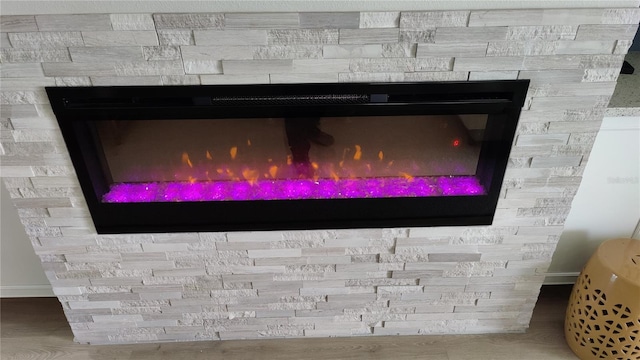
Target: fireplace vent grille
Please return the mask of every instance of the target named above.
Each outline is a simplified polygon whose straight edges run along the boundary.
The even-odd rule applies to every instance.
[[[295,105],[302,104],[306,105],[325,104],[361,104],[370,102],[371,96],[362,94],[328,94],[326,95],[321,94],[317,95],[278,95],[256,96],[242,96],[212,97],[211,100],[213,105],[236,105],[240,104],[263,105]]]

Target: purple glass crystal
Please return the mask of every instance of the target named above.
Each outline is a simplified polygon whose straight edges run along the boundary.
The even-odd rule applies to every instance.
[[[338,180],[328,179],[309,180],[305,179],[263,180],[252,183],[216,181],[206,182],[159,182],[137,183],[116,183],[111,186],[110,191],[103,196],[103,202],[108,203],[174,202],[221,201],[272,200],[362,198],[453,196],[469,196],[486,194],[485,190],[474,176],[442,176],[440,177],[390,178],[376,178],[342,179]]]

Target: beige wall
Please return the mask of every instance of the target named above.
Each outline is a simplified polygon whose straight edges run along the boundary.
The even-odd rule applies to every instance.
[[[43,271],[39,258],[35,255],[31,244],[19,219],[16,208],[12,204],[9,194],[4,184],[0,182],[1,189],[0,200],[1,205],[0,218],[0,297],[54,296],[50,284]]]

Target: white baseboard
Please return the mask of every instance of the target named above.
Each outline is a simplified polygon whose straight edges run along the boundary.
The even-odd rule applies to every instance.
[[[30,285],[0,286],[0,298],[32,297],[55,297],[50,284],[44,285]]]
[[[543,285],[564,285],[571,284],[571,285],[575,283],[580,273],[578,272],[558,272],[556,273],[547,273]]]

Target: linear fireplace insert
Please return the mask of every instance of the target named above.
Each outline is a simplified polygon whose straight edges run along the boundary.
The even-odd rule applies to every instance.
[[[423,83],[242,85],[208,86],[50,87],[46,89],[66,143],[98,233],[343,228],[491,224],[515,131],[529,80],[508,81]]]

